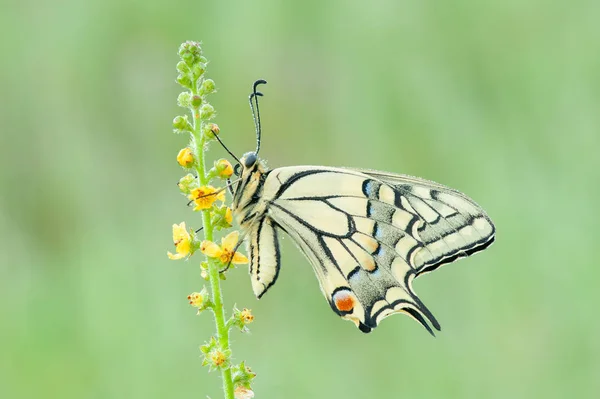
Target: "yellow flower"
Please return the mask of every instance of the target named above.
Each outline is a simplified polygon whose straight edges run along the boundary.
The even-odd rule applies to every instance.
[[[226,355],[222,352],[218,350],[215,350],[210,353],[210,358],[215,367],[219,367],[223,365],[226,361],[227,359]]]
[[[231,164],[228,160],[224,159],[220,159],[220,160],[216,162],[215,166],[217,171],[218,171],[218,176],[223,179],[227,179],[231,177],[233,173],[233,168]]]
[[[237,264],[244,264],[248,263],[247,257],[240,253],[234,251],[239,238],[239,234],[238,231],[233,231],[223,238],[222,238],[220,246],[210,241],[202,241],[200,248],[202,253],[212,258],[217,258],[225,265],[230,263]]]
[[[251,314],[251,310],[246,308],[244,308],[240,313],[240,318],[245,324],[249,324],[250,323],[254,320],[254,316]]]
[[[194,210],[209,209],[215,201],[219,200],[223,202],[225,199],[225,190],[218,190],[211,186],[203,186],[198,188],[192,189],[188,198],[196,204]]]
[[[170,259],[175,260],[184,258],[191,254],[191,235],[187,232],[185,222],[181,222],[179,225],[175,224],[172,226],[173,232],[173,241],[175,245],[176,250],[176,254],[169,252],[167,254]]]
[[[191,167],[194,161],[194,158],[191,149],[188,147],[184,147],[186,148],[181,149],[178,154],[177,157],[177,161],[182,167],[187,168]]]
[[[188,295],[187,299],[189,300],[189,304],[194,307],[199,308],[203,306],[204,298],[202,294],[200,293],[195,292],[189,295]]]
[[[230,226],[232,223],[233,218],[232,213],[232,209],[228,207],[227,208],[225,212],[225,219]]]

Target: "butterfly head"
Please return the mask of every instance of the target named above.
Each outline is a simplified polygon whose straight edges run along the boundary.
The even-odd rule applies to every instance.
[[[256,152],[246,152],[242,157],[240,161],[244,168],[245,169],[250,169],[257,163],[258,159]]]
[[[262,160],[258,157],[256,152],[247,152],[240,158],[240,162],[236,166],[234,170],[236,174],[242,178],[253,173],[258,172],[261,174],[266,172],[267,169]]]
[[[259,195],[261,188],[267,169],[263,163],[258,157],[256,152],[248,152],[240,158],[239,162],[234,169],[234,173],[239,177],[233,195],[233,206],[234,214],[238,218],[236,209],[243,209],[245,205],[254,201],[255,195]]]

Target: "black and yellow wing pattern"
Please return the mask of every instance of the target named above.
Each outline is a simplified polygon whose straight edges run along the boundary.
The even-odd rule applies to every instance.
[[[352,322],[363,332],[370,332],[384,318],[392,314],[402,312],[416,319],[430,332],[440,329],[439,323],[414,292],[412,286],[413,279],[445,264],[487,248],[494,240],[495,228],[491,220],[475,202],[460,192],[433,182],[413,177],[366,170],[312,166],[281,167],[268,171],[252,152],[240,159],[243,167],[240,181],[234,193],[234,213],[246,235],[251,264],[250,271],[254,293],[260,298],[276,281],[280,266],[279,235],[286,232],[302,251],[313,267],[324,295],[335,313]]]

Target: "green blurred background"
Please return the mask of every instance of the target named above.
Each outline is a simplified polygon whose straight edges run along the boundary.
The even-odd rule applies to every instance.
[[[416,290],[444,327],[435,339],[408,317],[392,316],[369,336],[334,315],[321,295],[312,270],[288,238],[283,241],[283,267],[277,285],[259,302],[253,297],[247,271],[238,268],[224,285],[226,304],[252,308],[256,318],[250,335],[232,333],[235,360],[246,360],[257,373],[255,398],[600,398],[600,321],[597,317],[599,268],[594,260],[600,199],[600,4],[596,1],[337,1],[79,1],[26,1],[5,3],[0,14],[1,62],[0,210],[0,398],[221,398],[219,375],[202,368],[198,347],[214,330],[210,315],[196,317],[184,297],[202,287],[196,256],[188,263],[168,261],[165,251],[172,250],[171,225],[182,220],[199,227],[201,218],[187,208],[175,185],[182,173],[174,159],[186,138],[171,134],[171,120],[178,114],[176,77],[177,49],[182,40],[202,40],[219,92],[211,98],[224,139],[238,155],[254,148],[255,139],[246,97],[255,78],[267,78],[261,109],[264,132],[262,154],[272,167],[302,164],[355,166],[423,176],[462,190],[483,205],[498,226],[497,242],[489,250],[418,280]],[[219,147],[212,147],[215,158],[226,155]]]

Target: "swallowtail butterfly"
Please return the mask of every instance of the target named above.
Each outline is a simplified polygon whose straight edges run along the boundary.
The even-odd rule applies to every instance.
[[[233,212],[244,234],[250,261],[249,269],[253,291],[258,298],[262,297],[277,280],[281,264],[279,239],[284,232],[290,237],[310,262],[319,281],[322,292],[334,312],[343,318],[351,321],[363,332],[370,332],[384,318],[395,313],[404,313],[415,319],[433,334],[432,327],[440,331],[439,323],[414,292],[412,285],[414,279],[441,266],[485,249],[494,241],[495,227],[482,208],[461,192],[421,178],[369,170],[316,166],[291,166],[268,170],[258,157],[261,131],[257,86],[267,82],[260,80],[254,84],[250,102],[257,134],[257,149],[241,156],[235,169],[239,179],[233,191]]]

